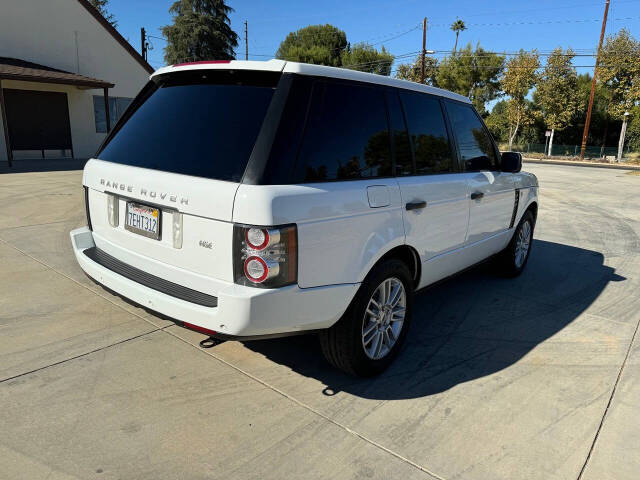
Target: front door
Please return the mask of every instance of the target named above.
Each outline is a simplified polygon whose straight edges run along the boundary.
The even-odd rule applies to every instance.
[[[409,140],[409,149],[402,149],[402,135],[394,125],[394,132],[398,180],[402,198],[406,242],[417,249],[422,262],[422,274],[420,287],[450,275],[461,268],[457,261],[457,256],[448,254],[462,247],[465,241],[469,213],[468,204],[468,183],[464,175],[460,173],[447,130],[440,100],[436,97],[426,94],[406,91],[399,94],[406,122]],[[392,122],[394,118],[394,98],[389,98]]]
[[[466,178],[469,186],[469,223],[466,244],[471,245],[478,244],[479,257],[488,256],[504,245],[501,235],[508,230],[515,201],[513,175],[500,171],[500,164],[497,151],[488,131],[471,105],[448,101],[446,104]]]

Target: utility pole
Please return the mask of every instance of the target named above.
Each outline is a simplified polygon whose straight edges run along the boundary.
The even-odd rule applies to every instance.
[[[425,80],[425,66],[426,44],[426,37],[427,23],[427,19],[428,18],[424,17],[423,22],[422,48],[421,60],[421,84],[424,84]]]
[[[624,146],[628,118],[630,113],[626,110],[623,117],[623,122],[620,135],[618,148],[617,159],[617,163],[621,162]]]
[[[248,60],[248,29],[247,22],[246,19],[244,23],[245,29],[245,60]]]
[[[605,32],[608,12],[610,0],[606,0],[605,7],[600,36],[596,59],[589,100],[587,115],[582,140],[580,156],[580,160],[583,160],[587,141],[595,92],[597,75],[597,71],[599,63],[600,55]]]
[[[141,55],[146,62],[147,58],[147,48],[146,31],[144,27],[141,27]]]

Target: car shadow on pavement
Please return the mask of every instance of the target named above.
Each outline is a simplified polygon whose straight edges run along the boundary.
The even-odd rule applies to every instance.
[[[302,375],[314,378],[326,385],[323,393],[330,396],[341,390],[360,397],[385,400],[392,399],[416,398],[445,391],[459,384],[495,373],[514,364],[539,344],[556,334],[575,319],[595,301],[609,282],[625,281],[624,277],[615,274],[614,269],[603,264],[604,256],[599,252],[535,239],[527,268],[520,277],[513,279],[502,278],[492,273],[492,263],[487,263],[416,295],[413,319],[404,349],[387,371],[374,379],[357,379],[344,374],[325,362],[316,337],[312,335],[246,342],[246,347]]]
[[[53,171],[65,171],[82,170],[87,161],[86,159],[74,159],[68,158],[66,159],[26,159],[14,160],[10,168],[6,162],[0,162],[0,174],[8,173],[50,172]]]

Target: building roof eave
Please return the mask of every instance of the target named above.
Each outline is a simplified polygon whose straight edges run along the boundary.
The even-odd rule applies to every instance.
[[[103,16],[97,9],[86,0],[77,0],[107,31],[149,74],[153,73],[154,69],[131,45]]]

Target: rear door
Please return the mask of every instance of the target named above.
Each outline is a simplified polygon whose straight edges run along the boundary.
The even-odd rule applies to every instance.
[[[95,159],[85,166],[84,183],[88,188],[89,207],[96,246],[119,259],[158,276],[166,276],[167,266],[176,267],[171,271],[202,275],[232,282],[232,215],[234,197],[266,115],[280,75],[272,72],[230,71],[204,71],[200,70],[169,74],[148,85],[127,112]]]
[[[465,242],[469,211],[468,206],[468,184],[459,170],[447,129],[440,101],[437,97],[416,92],[401,92],[400,97],[410,140],[408,148],[403,147],[403,125],[396,119],[395,137],[397,174],[404,208],[403,212],[407,243],[415,247],[419,252],[422,262],[426,262],[462,246]],[[435,272],[433,268],[424,269],[423,280],[428,279],[429,283],[454,272],[457,268],[456,262],[444,262],[441,267],[448,271]],[[396,117],[403,112],[393,106],[398,100],[394,93],[389,100],[392,116]]]
[[[458,151],[469,186],[470,193],[468,238],[466,243],[471,244],[484,241],[491,242],[495,238],[495,245],[501,246],[501,241],[497,236],[508,229],[512,215],[515,200],[513,174],[500,172],[500,164],[497,150],[489,132],[471,105],[446,100],[447,109],[456,141]]]
[[[384,90],[377,86],[336,80],[318,80],[314,81],[303,135],[297,153],[292,182],[295,186],[288,195],[287,190],[280,188],[281,197],[271,201],[274,217],[286,222],[295,222],[298,226],[299,256],[299,283],[301,287],[359,282],[385,250],[402,244],[404,239],[399,188],[393,173],[390,141]],[[253,216],[258,209],[250,208],[244,201],[243,190],[251,190],[243,184],[239,191],[233,220],[250,223],[260,219]]]

